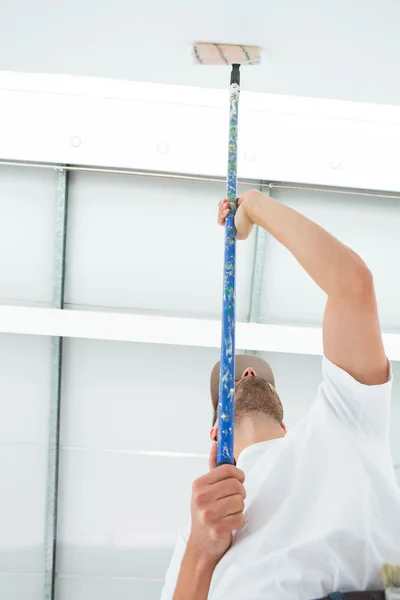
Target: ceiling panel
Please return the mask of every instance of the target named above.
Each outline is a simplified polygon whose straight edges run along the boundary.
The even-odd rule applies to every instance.
[[[46,469],[46,455],[43,448],[0,445],[0,462],[1,484],[0,505],[0,571],[7,573],[39,573],[43,572],[44,558],[43,545],[44,529]]]
[[[400,253],[400,242],[398,234],[400,226],[400,205],[396,199],[318,192],[273,189],[272,193],[273,197],[315,221],[357,252],[366,262],[374,276],[382,328],[388,331],[400,328],[400,319],[397,300],[400,289],[400,276],[398,275],[397,258]],[[309,277],[289,252],[273,238],[267,236],[262,296],[260,306],[260,320],[264,322],[321,326],[326,296]]]
[[[6,443],[29,443],[44,444],[47,440],[47,417],[50,394],[51,350],[50,338],[43,336],[32,336],[0,334],[0,411],[1,415],[0,424],[0,445]]]
[[[44,577],[40,574],[24,574],[18,573],[12,574],[0,573],[0,597],[9,600],[43,600],[43,589]]]
[[[129,598],[133,600],[159,600],[163,585],[162,581],[144,581],[128,579],[115,579],[103,577],[96,578],[92,577],[79,578],[77,577],[58,577],[56,587],[56,596],[55,600],[86,600],[90,599],[103,600],[126,600]]]
[[[174,181],[125,176],[74,173],[71,178],[69,201],[69,219],[65,300],[68,304],[125,309],[183,316],[197,316],[207,318],[220,318],[222,299],[222,276],[224,232],[216,223],[218,202],[225,196],[224,184]],[[246,320],[249,306],[254,237],[238,251],[237,316],[238,320]]]
[[[64,350],[61,441],[64,447],[72,447],[134,452],[171,452],[207,454],[209,450],[209,434],[212,414],[209,396],[209,374],[213,365],[219,358],[219,350],[88,340],[66,340]],[[260,353],[272,366],[285,412],[285,422],[289,428],[294,427],[306,413],[316,397],[322,379],[321,357],[279,353]],[[396,442],[395,430],[400,428],[400,389],[396,375],[400,367],[399,363],[393,363],[394,383],[391,438],[395,462],[400,464],[400,443]]]
[[[50,304],[52,297],[53,255],[54,247],[55,223],[56,173],[52,170],[0,166],[0,254],[3,258],[0,262],[0,302],[4,304],[20,303],[24,304],[41,303]]]
[[[209,392],[209,375],[213,366],[219,359],[219,350],[212,349],[84,340],[65,340],[64,349],[62,404],[62,426],[61,441],[64,446],[72,446],[147,451],[162,451],[196,453],[207,451],[212,413]]]
[[[190,500],[192,480],[207,471],[207,459],[181,458],[166,458],[147,456],[138,456],[131,453],[64,449],[61,454],[59,508],[59,546],[57,572],[61,574],[92,575],[163,579],[178,530],[187,523],[190,512]]]
[[[157,0],[140,3],[118,0],[100,5],[93,0],[83,3],[73,0],[67,4],[53,3],[48,0],[40,0],[36,3],[2,2],[0,6],[0,69],[7,70],[59,73],[224,88],[228,83],[228,75],[222,69],[194,67],[191,63],[191,44],[198,40],[262,45],[265,50],[262,67],[247,69],[242,78],[242,85],[249,90],[294,95],[335,98],[369,102],[400,103],[400,85],[396,76],[400,46],[397,24],[400,18],[400,5],[393,1],[378,3],[372,0],[339,0],[325,4],[322,11],[319,0],[305,0],[300,3],[295,0],[254,0],[250,6],[238,0],[216,2],[205,0],[200,4],[189,4],[183,0],[173,0],[167,3]]]

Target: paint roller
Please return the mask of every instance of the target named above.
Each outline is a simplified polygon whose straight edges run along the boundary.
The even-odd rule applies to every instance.
[[[384,564],[382,571],[382,576],[385,592],[385,600],[400,600],[400,565]]]
[[[238,115],[240,88],[240,65],[252,65],[260,63],[260,48],[256,46],[207,43],[196,43],[193,47],[193,63],[200,65],[231,65],[231,71],[229,92],[230,96],[228,162],[226,193],[226,197],[230,204],[230,214],[226,217],[223,278],[222,334],[221,339],[220,380],[218,409],[218,431],[217,466],[224,464],[235,464],[234,453],[234,407],[235,385],[235,290],[236,268],[236,231],[234,223],[236,207],[237,189],[237,157]]]

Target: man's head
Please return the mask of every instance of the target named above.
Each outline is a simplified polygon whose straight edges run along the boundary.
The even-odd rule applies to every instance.
[[[246,421],[258,422],[272,430],[276,427],[277,431],[283,434],[286,430],[283,422],[283,407],[276,391],[273,373],[268,363],[256,355],[236,355],[235,360],[235,430],[240,429]],[[220,368],[219,361],[214,367],[211,374],[210,386],[213,409],[213,431],[217,433],[216,424],[218,407]]]

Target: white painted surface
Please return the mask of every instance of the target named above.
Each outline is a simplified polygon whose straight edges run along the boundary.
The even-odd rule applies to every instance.
[[[272,192],[273,197],[311,218],[361,255],[373,273],[379,307],[381,324],[384,331],[396,331],[400,329],[400,317],[398,303],[400,291],[400,277],[398,270],[400,215],[400,207],[397,200],[358,196],[346,196],[321,192],[315,193],[275,189]],[[263,289],[260,307],[260,321],[267,322],[300,324],[321,327],[326,296],[299,266],[290,253],[282,246],[269,236],[266,242],[265,264],[263,278]]]
[[[169,452],[203,454],[208,446],[208,434],[211,418],[209,402],[209,374],[212,367],[219,359],[219,349],[173,347],[157,345],[70,339],[65,341],[64,352],[64,375],[61,444],[67,447],[90,448],[142,452]]]
[[[54,171],[41,172],[30,169],[22,170],[16,173],[15,168],[1,166],[0,175],[0,256],[0,303],[14,303],[33,302],[51,303],[53,260],[52,254],[54,246],[55,192],[56,176]]]
[[[80,451],[87,449],[126,453],[139,457],[153,454],[163,459],[180,459],[179,455],[188,455],[189,459],[208,453],[211,412],[209,394],[209,372],[219,358],[218,351],[212,349],[167,347],[126,343],[79,340],[68,340],[65,347],[62,426],[61,443],[67,450]],[[321,380],[321,357],[270,352],[260,354],[270,363],[274,371],[278,390],[285,408],[285,422],[291,428],[304,416],[314,399]],[[400,444],[395,435],[395,430],[400,414],[398,372],[400,368],[398,363],[393,363],[394,375],[392,442],[395,463],[400,465]]]
[[[20,600],[42,600],[43,596],[43,587],[44,577],[40,574],[20,574],[12,573],[10,574],[0,573],[0,594],[2,598]]]
[[[2,72],[0,79],[0,102],[3,109],[0,114],[0,159],[25,160],[67,164],[90,165],[203,175],[226,176],[228,112],[227,91],[209,90],[178,86],[100,81],[75,78],[13,76]],[[285,181],[395,191],[400,191],[400,176],[397,166],[397,145],[400,129],[400,109],[396,106],[383,106],[243,92],[241,96],[238,169],[239,177],[244,179]],[[159,152],[160,148],[168,148],[168,152]]]
[[[0,431],[0,476],[1,482],[0,505],[0,597],[12,600],[41,600],[43,591],[43,543],[46,472],[46,453],[44,445],[47,440],[47,415],[50,390],[49,384],[50,370],[50,340],[46,337],[5,335],[0,333]]]
[[[345,0],[322,4],[316,0],[305,0],[300,3],[295,0],[255,0],[249,5],[238,0],[216,2],[205,0],[197,4],[189,4],[183,0],[172,0],[166,4],[158,0],[150,0],[146,4],[121,0],[100,6],[92,0],[83,5],[77,0],[64,4],[41,0],[36,3],[2,2],[0,9],[0,68],[9,70],[71,74],[216,87],[224,87],[224,77],[220,69],[194,67],[191,63],[191,44],[195,41],[215,41],[262,45],[264,49],[262,67],[247,69],[242,81],[249,90],[295,95],[336,98],[385,103],[399,103],[400,87],[396,76],[400,46],[397,26],[400,16],[400,7],[396,1],[354,0],[350,3]]]
[[[137,580],[129,578],[110,578],[89,576],[84,578],[72,576],[62,576],[57,579],[56,596],[56,600],[86,600],[91,597],[100,600],[125,600],[129,599],[154,600],[160,598],[163,585],[162,581],[155,581]]]
[[[108,312],[65,310],[8,306],[0,306],[0,332],[24,334],[133,342],[212,348],[220,348],[220,321],[152,316]],[[236,327],[236,346],[244,350],[267,351],[301,354],[322,355],[322,328],[262,324],[237,322]],[[383,333],[383,340],[389,360],[400,361],[400,334]]]
[[[100,450],[74,450],[66,448],[62,450],[61,467],[59,521],[59,542],[58,573],[63,574],[96,575],[162,579],[168,563],[169,553],[181,523],[188,519],[190,511],[191,478],[202,475],[207,466],[207,459],[174,459],[137,456],[133,454]]]
[[[83,310],[65,310],[8,306],[0,306],[0,332],[77,338],[149,343],[183,346],[193,346],[219,348],[221,325],[219,321],[129,314],[114,312],[102,312]],[[302,354],[322,354],[322,342],[321,329],[314,328],[248,323],[237,323],[236,334],[237,346],[246,349],[301,353]],[[390,357],[394,360],[400,360],[400,336],[396,334],[385,334],[385,339]]]
[[[157,180],[146,178],[77,173],[72,176],[70,187],[69,227],[65,300],[67,304],[131,309],[159,314],[213,318],[220,312],[222,287],[221,276],[223,268],[223,229],[216,225],[216,206],[225,194],[225,185],[219,184]],[[246,320],[250,293],[254,238],[238,251],[237,320]],[[241,187],[238,193],[243,193],[246,188]]]
[[[0,444],[0,468],[2,487],[2,492],[0,498],[0,564],[2,573],[42,573],[44,557],[43,548],[44,512],[46,473],[46,453],[43,447],[28,445],[23,446],[16,444]]]
[[[47,414],[50,397],[51,351],[50,338],[43,336],[19,336],[0,333],[0,427],[0,453],[2,444],[43,444],[47,442]]]

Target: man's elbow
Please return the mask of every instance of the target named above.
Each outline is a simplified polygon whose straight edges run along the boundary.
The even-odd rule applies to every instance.
[[[349,272],[349,276],[346,281],[345,292],[351,295],[353,295],[365,300],[371,300],[375,301],[374,279],[371,271],[363,260],[356,254],[354,253],[354,260],[351,265]]]

